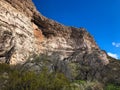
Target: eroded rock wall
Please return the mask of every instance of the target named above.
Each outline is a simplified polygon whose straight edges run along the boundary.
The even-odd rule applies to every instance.
[[[59,55],[61,60],[67,60],[76,62],[81,61],[81,62],[85,61],[88,62],[86,63],[91,62],[91,64],[96,63],[94,62],[99,63],[105,65],[109,63],[105,53],[101,51],[94,40],[94,39],[84,28],[80,28],[68,27],[58,23],[43,16],[37,11],[33,4],[31,0],[1,0],[0,3],[0,52],[0,61],[5,63],[15,64],[24,63],[27,59],[30,56],[34,53],[38,54],[43,53],[50,55],[53,55],[56,51]],[[96,55],[93,54],[96,53]]]
[[[27,59],[32,52],[33,54],[34,48],[33,48],[34,46],[34,40],[33,29],[31,21],[31,19],[24,14],[20,12],[9,3],[4,0],[0,0],[0,56],[1,62],[5,62],[13,64],[20,63],[21,63]]]

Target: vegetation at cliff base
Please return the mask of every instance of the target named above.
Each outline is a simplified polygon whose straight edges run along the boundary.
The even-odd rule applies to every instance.
[[[98,80],[93,81],[81,80],[69,80],[64,74],[57,71],[52,71],[51,73],[45,65],[42,64],[46,63],[47,64],[49,64],[50,61],[49,58],[45,57],[46,56],[42,57],[42,56],[40,57],[35,57],[34,60],[29,63],[29,61],[26,62],[27,66],[28,65],[32,63],[39,65],[41,65],[40,63],[43,65],[41,71],[36,73],[37,72],[26,69],[22,69],[26,67],[24,67],[20,65],[12,66],[11,66],[7,64],[0,64],[0,90],[120,90],[120,86],[116,84],[112,83],[103,84],[103,83],[96,81]],[[70,66],[75,68],[73,69],[76,69],[75,65],[73,64]],[[43,61],[44,63],[42,63]],[[76,73],[75,71],[74,73]]]
[[[41,73],[37,74],[35,72],[31,71],[27,72],[23,72],[18,70],[12,70],[12,68],[10,72],[5,72],[7,73],[7,77],[9,78],[4,78],[5,76],[3,78],[0,78],[0,81],[1,83],[3,83],[4,88],[3,86],[2,90],[61,90],[67,86],[69,85],[69,81],[62,73],[58,73],[52,72],[54,73],[48,73],[47,69],[44,69]],[[1,82],[2,79],[5,79],[3,80],[5,81]],[[4,68],[6,68],[9,66],[6,67],[6,64]]]
[[[119,85],[111,84],[107,84],[105,88],[105,90],[120,90],[120,86]]]

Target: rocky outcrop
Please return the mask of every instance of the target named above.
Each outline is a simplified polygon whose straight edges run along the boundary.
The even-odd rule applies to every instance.
[[[33,33],[33,29],[31,21],[31,19],[29,18],[24,14],[20,12],[14,7],[13,7],[11,3],[9,3],[5,0],[1,0],[0,3],[0,33],[1,34],[0,37],[0,58],[2,62],[5,62],[13,64],[17,63],[21,63],[21,62],[25,61],[25,60],[30,54],[31,53],[35,50],[33,48],[34,46],[34,38],[33,40],[34,35],[31,33]],[[13,0],[15,1],[17,0]]]
[[[29,70],[27,69],[31,69],[39,72],[41,70],[41,66],[45,66],[44,65],[48,67],[50,71],[56,71],[56,70],[64,73],[67,77],[71,78],[92,80],[95,79],[101,80],[104,78],[103,82],[104,81],[108,81],[108,78],[106,79],[108,76],[108,71],[112,69],[110,68],[116,64],[111,64],[111,63],[107,57],[107,54],[99,48],[94,39],[84,28],[78,28],[65,26],[43,16],[37,11],[34,5],[31,0],[0,0],[0,63],[18,64],[22,64],[23,68]],[[27,61],[32,54],[40,55],[44,54],[48,56],[50,59],[49,61],[46,65],[42,62],[36,62],[35,63],[34,58],[29,59],[32,61]],[[114,71],[117,72],[116,70],[120,70],[115,68],[114,67]],[[119,74],[116,75],[114,77],[119,77]],[[117,79],[113,78],[113,81]]]
[[[0,61],[12,64],[24,63],[28,57],[34,53],[38,54],[41,53],[46,53],[50,55],[54,52],[58,52],[62,60],[73,57],[74,59],[74,60],[71,61],[80,61],[85,58],[86,52],[87,54],[91,54],[96,51],[99,55],[97,56],[102,64],[108,64],[108,59],[104,56],[106,56],[104,52],[102,52],[96,44],[93,38],[84,28],[80,28],[68,27],[60,24],[41,15],[36,9],[33,4],[31,0],[1,0],[0,3],[0,39]],[[81,60],[75,59],[75,53],[78,53]],[[94,56],[94,54],[93,54],[93,58],[89,58],[92,60],[86,60],[94,62],[93,61],[97,62],[97,60],[93,60]]]

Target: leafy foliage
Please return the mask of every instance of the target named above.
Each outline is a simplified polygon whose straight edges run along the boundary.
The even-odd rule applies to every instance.
[[[25,71],[19,68],[22,68],[18,65],[19,66],[10,66],[6,64],[0,64],[0,74],[1,72],[0,79],[0,85],[4,87],[1,87],[0,89],[5,90],[61,90],[67,86],[69,86],[69,81],[64,75],[64,74],[57,72],[49,72],[47,68],[48,67],[43,66],[42,68],[43,68],[41,72],[37,73],[33,71]],[[6,73],[6,77],[8,78],[5,78],[5,74],[3,73]],[[36,61],[40,60],[38,59],[38,57]]]
[[[5,86],[4,90],[63,90],[61,89],[65,87],[70,84],[69,83],[69,82],[65,76],[61,73],[48,73],[47,69],[43,69],[45,70],[41,72],[42,73],[37,74],[31,71],[32,72],[21,72],[17,70],[15,70],[9,73],[9,78]]]
[[[120,86],[119,85],[111,84],[107,84],[107,87],[106,85],[105,90],[120,90]]]
[[[10,70],[10,66],[8,64],[2,63],[4,64],[0,64],[0,73],[2,73],[6,71],[7,72],[11,71]]]
[[[80,80],[76,80],[71,82],[66,78],[64,74],[57,71],[50,72],[46,66],[47,65],[51,62],[48,57],[44,56],[42,57],[36,56],[33,61],[30,62],[37,63],[38,65],[38,62],[42,64],[44,63],[47,63],[44,65],[42,65],[42,68],[40,72],[39,73],[33,72],[35,71],[30,71],[26,69],[27,70],[20,69],[23,68],[19,65],[14,66],[10,66],[7,64],[0,64],[0,85],[0,90],[103,90],[103,88],[102,84],[96,81],[90,81]],[[105,90],[120,90],[120,86],[113,84],[107,84],[104,89]],[[79,66],[75,67],[74,66],[76,65],[72,64],[71,65],[72,68],[73,66],[74,68],[73,71],[79,68]],[[86,67],[84,68],[84,67],[82,68],[87,69]],[[73,72],[76,73],[78,72]],[[27,61],[26,63],[28,63]]]
[[[97,81],[91,81],[79,80],[75,80],[75,81],[71,83],[71,87],[70,90],[103,90],[103,88],[102,84]]]

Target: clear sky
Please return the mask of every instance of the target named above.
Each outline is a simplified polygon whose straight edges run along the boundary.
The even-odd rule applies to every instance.
[[[102,50],[106,50],[107,53],[112,56],[118,58],[120,58],[120,0],[33,0],[38,10],[45,16],[58,22],[68,26],[74,26],[79,28],[80,27],[84,27],[88,30],[87,31],[91,33],[91,34],[95,39],[97,43]]]

